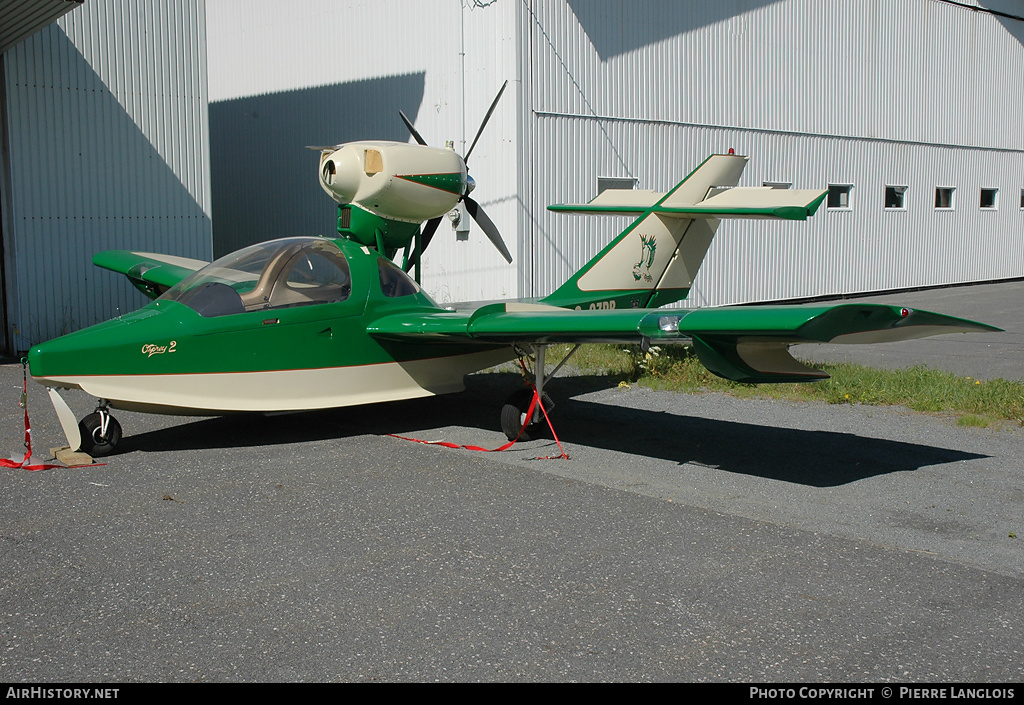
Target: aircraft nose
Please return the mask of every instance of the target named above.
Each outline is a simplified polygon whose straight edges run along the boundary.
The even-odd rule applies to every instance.
[[[52,344],[62,339],[57,339],[48,343],[37,344],[28,351],[27,360],[29,375],[39,382],[47,386],[62,386],[57,382],[66,372],[74,371],[74,362],[78,357],[79,350],[71,349],[65,344],[57,345]]]
[[[61,381],[81,376],[131,373],[133,367],[143,355],[140,347],[145,343],[167,344],[166,340],[174,337],[174,321],[170,321],[170,328],[164,325],[156,308],[146,307],[130,314],[32,346],[27,355],[30,373],[36,380],[48,386],[68,386]]]

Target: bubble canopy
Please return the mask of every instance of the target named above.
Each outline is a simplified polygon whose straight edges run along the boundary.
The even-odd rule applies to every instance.
[[[336,243],[326,239],[313,237],[297,237],[264,242],[244,248],[219,259],[190,275],[163,294],[159,300],[178,302],[188,306],[204,317],[214,317],[254,311],[345,301],[351,293],[351,276],[348,261]]]

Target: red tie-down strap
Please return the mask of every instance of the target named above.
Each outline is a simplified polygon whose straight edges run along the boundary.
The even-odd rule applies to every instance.
[[[431,445],[437,445],[448,448],[461,449],[482,452],[500,452],[511,448],[519,439],[529,424],[535,409],[539,406],[560,452],[559,456],[547,456],[535,458],[536,460],[551,459],[569,459],[560,442],[545,408],[534,385],[527,380],[527,382],[533,390],[533,396],[522,426],[516,438],[498,448],[492,449],[469,445],[464,445],[443,441],[430,441],[391,434],[387,434],[393,438]],[[519,361],[523,369],[524,377],[526,373],[525,364],[521,357]]]
[[[22,358],[23,370],[23,393],[19,404],[24,410],[25,444],[26,452],[24,457],[20,462],[13,458],[0,458],[0,467],[37,471],[55,468],[82,467],[86,466],[67,466],[63,464],[48,464],[32,456],[31,439],[31,429],[28,412],[27,391],[27,361]]]

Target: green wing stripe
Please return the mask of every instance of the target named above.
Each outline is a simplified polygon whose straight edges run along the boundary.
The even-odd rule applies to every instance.
[[[601,206],[556,204],[547,207],[553,212],[591,215],[629,215],[638,216],[650,211],[669,217],[708,218],[774,218],[786,220],[806,220],[815,213],[826,196],[822,196],[805,206],[793,205],[761,207],[722,207],[697,205],[685,207],[669,207],[657,206],[650,208],[639,206]]]
[[[815,214],[827,196],[827,191],[735,187],[723,190],[696,203],[684,203],[677,205],[665,205],[672,201],[671,194],[659,196],[653,192],[605,191],[587,204],[557,204],[547,207],[554,212],[601,215],[626,215],[639,216],[651,211],[665,217],[684,218],[775,218],[787,220],[804,220]]]
[[[639,216],[651,209],[650,206],[635,205],[629,206],[624,205],[620,206],[595,206],[584,204],[552,204],[546,207],[549,211],[560,213],[580,214],[603,215],[634,215]]]

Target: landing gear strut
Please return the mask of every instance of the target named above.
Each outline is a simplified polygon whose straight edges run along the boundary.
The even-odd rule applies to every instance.
[[[532,344],[528,346],[533,352],[532,358],[526,351],[519,357],[533,360],[533,388],[516,390],[506,401],[501,411],[501,427],[509,440],[528,440],[539,437],[546,427],[544,411],[550,413],[554,405],[550,397],[544,390],[545,383],[557,373],[561,368],[576,352],[581,346],[577,344],[549,374],[545,370],[545,355],[548,344]],[[541,410],[540,405],[535,405],[529,421],[524,428],[534,391],[535,387],[545,411]],[[524,374],[526,366],[524,362]]]
[[[83,418],[78,425],[81,436],[81,450],[91,456],[95,457],[104,456],[112,453],[122,438],[122,430],[120,424],[110,413],[105,403],[101,403],[94,412]]]

